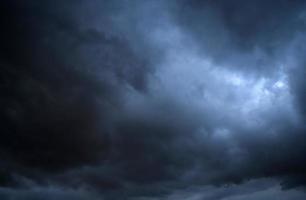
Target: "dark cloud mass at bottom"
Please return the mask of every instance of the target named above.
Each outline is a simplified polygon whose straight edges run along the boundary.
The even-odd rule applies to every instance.
[[[0,199],[35,199],[149,200],[196,199],[221,200],[269,199],[299,200],[305,198],[306,170],[306,117],[306,91],[305,38],[306,8],[304,1],[275,0],[265,1],[222,1],[173,0],[163,1],[83,1],[34,1],[13,0],[1,2],[0,65]]]

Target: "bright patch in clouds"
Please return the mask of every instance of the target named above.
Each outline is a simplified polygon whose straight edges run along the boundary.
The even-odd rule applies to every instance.
[[[188,106],[194,106],[199,111],[203,110],[203,113],[209,109],[221,116],[230,118],[234,118],[248,126],[257,126],[265,122],[267,113],[276,111],[280,112],[293,113],[292,108],[292,100],[286,81],[286,77],[282,69],[278,69],[277,75],[272,77],[249,76],[241,71],[221,66],[217,66],[204,55],[197,50],[197,45],[193,43],[181,32],[176,28],[165,30],[164,35],[170,38],[163,39],[172,45],[165,45],[164,41],[159,44],[164,46],[165,58],[159,67],[154,77],[151,81],[151,87],[153,91],[167,95]],[[163,30],[158,30],[155,34],[161,35]],[[157,44],[161,40],[156,40]]]

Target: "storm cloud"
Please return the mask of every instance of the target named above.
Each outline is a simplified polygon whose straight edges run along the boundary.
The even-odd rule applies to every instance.
[[[107,1],[34,1],[13,0],[1,2],[0,65],[1,110],[0,147],[0,199],[113,199],[144,200],[201,199],[224,200],[261,199],[305,199],[306,169],[306,105],[306,74],[305,45],[306,5],[304,1],[275,0],[265,1],[186,0],[128,1],[123,0]]]

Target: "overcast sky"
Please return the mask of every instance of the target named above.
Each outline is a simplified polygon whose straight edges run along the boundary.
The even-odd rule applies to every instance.
[[[3,0],[0,6],[0,200],[276,200],[301,200],[306,198],[306,1],[299,0],[93,0]]]

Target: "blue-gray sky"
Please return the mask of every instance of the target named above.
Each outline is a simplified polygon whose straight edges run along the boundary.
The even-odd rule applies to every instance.
[[[301,0],[231,0],[144,0],[87,0],[64,1],[56,0],[6,0],[1,2],[0,35],[0,106],[1,110],[0,147],[0,198],[6,200],[48,200],[59,199],[122,200],[242,200],[263,199],[299,200],[306,198],[305,188],[306,182],[306,58],[306,2]]]

